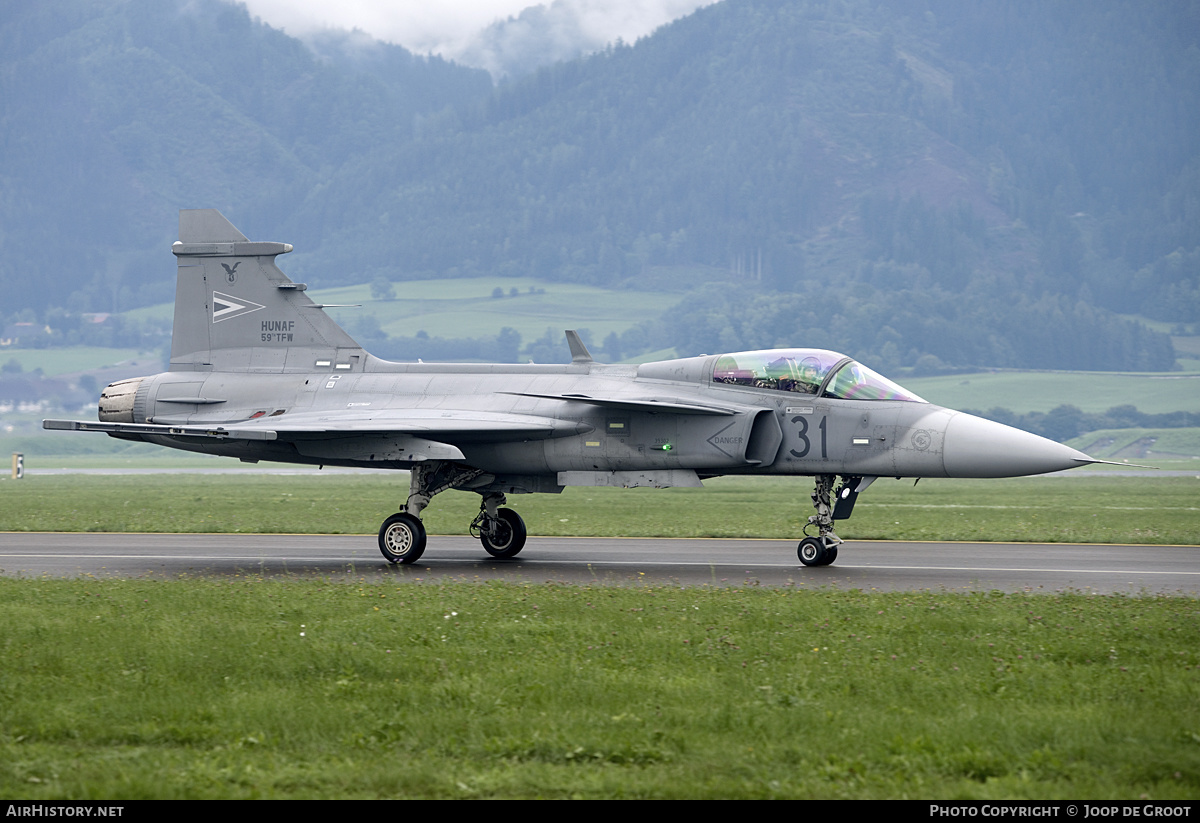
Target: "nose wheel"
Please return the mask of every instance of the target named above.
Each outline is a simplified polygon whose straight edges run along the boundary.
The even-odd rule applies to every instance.
[[[806,537],[799,543],[797,552],[800,562],[806,566],[824,566],[833,563],[836,559],[838,551],[836,544],[828,545],[819,537]]]
[[[836,475],[817,475],[815,489],[811,498],[817,513],[808,518],[808,526],[817,526],[818,536],[807,536],[799,542],[797,552],[800,562],[806,566],[824,566],[833,563],[837,557],[839,544],[843,542],[833,531],[833,520],[848,518],[858,492],[867,487],[862,478],[846,478],[837,494],[838,499],[837,510],[833,504],[834,485],[837,479]],[[843,491],[847,492],[843,500]]]

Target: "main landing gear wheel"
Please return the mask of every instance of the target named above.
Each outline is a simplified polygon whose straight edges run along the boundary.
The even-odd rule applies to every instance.
[[[389,563],[412,564],[420,558],[426,548],[426,532],[422,522],[417,517],[404,512],[393,515],[384,521],[379,532],[378,542],[381,553]]]
[[[797,553],[802,564],[806,566],[823,566],[831,564],[837,558],[837,545],[826,546],[820,538],[814,537],[806,537],[799,543]]]
[[[481,525],[479,536],[484,549],[492,556],[498,558],[513,558],[520,552],[526,542],[527,532],[523,520],[514,510],[501,508],[496,510],[496,516],[489,529]]]

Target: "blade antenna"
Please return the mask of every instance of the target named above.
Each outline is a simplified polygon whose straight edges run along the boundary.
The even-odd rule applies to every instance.
[[[572,364],[586,364],[593,363],[594,360],[583,341],[575,330],[565,330],[565,334],[572,358]]]

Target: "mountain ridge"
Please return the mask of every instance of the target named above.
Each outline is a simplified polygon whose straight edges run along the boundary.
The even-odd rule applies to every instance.
[[[859,355],[907,366],[929,354],[949,364],[1053,367],[1055,356],[1080,368],[1169,368],[1173,357],[1165,335],[1129,329],[1114,310],[1189,325],[1200,319],[1200,206],[1200,88],[1199,11],[1169,3],[1031,3],[1019,14],[1006,4],[918,0],[879,8],[867,2],[727,2],[705,7],[642,38],[493,87],[484,73],[389,48],[371,63],[348,37],[332,36],[316,52],[251,18],[243,7],[206,0],[170,3],[62,1],[56,17],[19,1],[0,14],[0,88],[8,102],[1,115],[0,287],[17,308],[112,311],[170,298],[161,258],[179,207],[216,206],[251,235],[294,243],[288,272],[320,286],[441,276],[518,275],[615,287],[659,271],[728,272],[720,318],[686,323],[668,315],[645,335],[656,348],[673,327],[710,328],[733,347],[763,344],[753,313],[804,294],[791,327],[777,317],[768,345],[818,334]],[[1073,327],[1079,341],[1038,334],[1069,350],[1038,351],[1013,339],[1023,323]],[[906,319],[914,304],[948,314]],[[915,333],[940,323],[953,334]]]

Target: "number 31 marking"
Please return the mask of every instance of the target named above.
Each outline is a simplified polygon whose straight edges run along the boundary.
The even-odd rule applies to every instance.
[[[791,455],[797,458],[803,458],[807,456],[811,448],[811,442],[808,436],[809,425],[808,418],[798,414],[790,419],[793,424],[799,424],[797,435],[802,445],[802,449],[798,451],[794,449],[790,450]],[[820,447],[822,459],[827,459],[827,417],[823,415],[818,426],[820,433]]]

